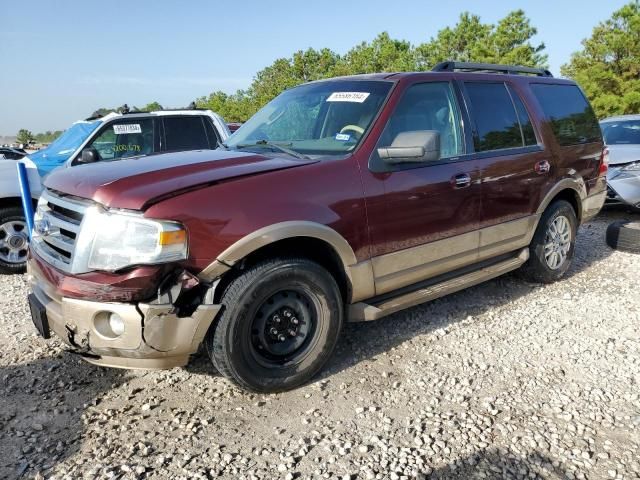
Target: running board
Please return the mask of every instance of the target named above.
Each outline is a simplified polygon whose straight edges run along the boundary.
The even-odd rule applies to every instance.
[[[396,297],[384,300],[379,303],[370,304],[361,302],[350,305],[349,310],[349,321],[354,322],[375,320],[409,307],[415,306],[478,284],[519,268],[529,259],[529,247],[519,250],[517,255],[508,259],[450,279],[424,287],[408,293],[401,294]]]

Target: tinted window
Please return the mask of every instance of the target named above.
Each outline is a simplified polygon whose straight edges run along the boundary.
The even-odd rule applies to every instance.
[[[474,137],[475,151],[486,151],[509,148],[523,147],[523,140],[517,115],[510,95],[504,83],[465,83],[477,131]]]
[[[617,121],[612,120],[601,123],[601,125],[606,144],[610,145],[640,144],[640,120],[629,120]]]
[[[522,134],[525,146],[536,145],[537,141],[532,124],[531,119],[522,101],[517,93],[512,88],[508,86],[508,89],[514,104],[520,124]]]
[[[588,143],[600,140],[602,135],[594,113],[586,99],[578,87],[573,85],[532,84],[531,87],[551,125],[553,131],[560,145],[570,145]]]
[[[154,137],[153,120],[149,119],[139,119],[141,120],[118,121],[107,126],[87,147],[92,147],[98,152],[99,160],[115,160],[124,158],[149,154],[153,152],[153,141]]]
[[[204,125],[201,118],[196,116],[185,116],[181,117],[172,117],[164,118],[165,138],[165,150],[169,151],[184,150],[206,149],[210,148]]]
[[[440,132],[441,158],[452,157],[463,153],[463,147],[460,116],[454,94],[449,83],[434,82],[414,85],[407,90],[397,106],[388,122],[379,142],[379,146],[389,146],[397,135],[402,132],[424,130],[434,130]]]

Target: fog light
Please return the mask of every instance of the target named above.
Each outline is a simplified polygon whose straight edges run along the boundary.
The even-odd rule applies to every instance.
[[[111,313],[108,320],[109,326],[111,330],[115,335],[115,336],[119,336],[123,334],[125,330],[125,325],[123,319],[116,313]]]
[[[125,324],[123,319],[119,314],[107,311],[103,311],[96,314],[94,318],[94,327],[96,332],[102,337],[108,339],[115,339],[121,336],[125,331]]]

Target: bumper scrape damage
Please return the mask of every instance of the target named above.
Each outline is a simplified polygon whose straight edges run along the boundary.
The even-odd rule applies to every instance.
[[[221,306],[212,302],[215,285],[210,286],[200,283],[197,278],[184,271],[168,277],[158,289],[157,297],[149,302],[104,302],[75,299],[60,295],[54,285],[50,283],[34,261],[29,261],[28,274],[32,295],[45,312],[46,327],[68,345],[71,351],[82,356],[88,361],[98,365],[123,368],[162,369],[186,365],[191,354],[196,353]]]

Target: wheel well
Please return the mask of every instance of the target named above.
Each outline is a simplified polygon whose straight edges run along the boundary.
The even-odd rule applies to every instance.
[[[581,202],[577,192],[572,189],[567,188],[559,192],[549,203],[549,205],[558,200],[565,200],[571,204],[576,214],[576,217],[580,223],[582,215]]]
[[[7,197],[5,198],[0,198],[0,208],[15,207],[22,207],[22,201],[20,197]],[[37,204],[37,200],[33,199],[32,200],[33,207],[36,208]]]
[[[332,246],[323,240],[311,237],[294,237],[277,241],[264,246],[252,252],[240,261],[228,272],[223,275],[216,289],[216,299],[219,300],[227,285],[244,270],[264,260],[269,259],[288,256],[303,257],[317,263],[327,270],[335,279],[340,289],[343,300],[347,304],[351,294],[351,287],[340,257]]]

